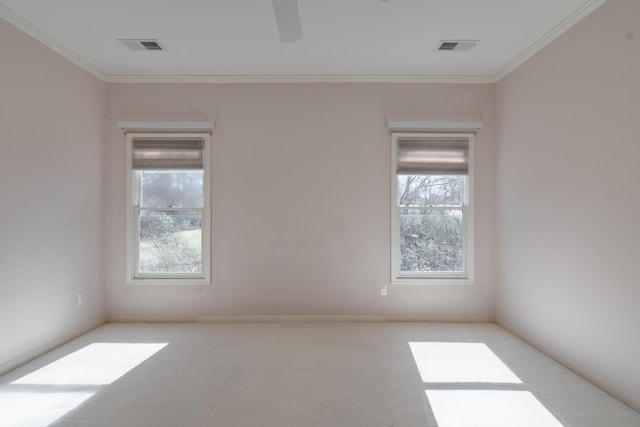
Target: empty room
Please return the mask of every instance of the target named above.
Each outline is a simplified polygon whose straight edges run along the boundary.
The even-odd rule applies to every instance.
[[[0,0],[0,426],[245,426],[640,427],[640,285],[636,263],[640,263],[640,166],[640,5],[639,0],[128,0]]]

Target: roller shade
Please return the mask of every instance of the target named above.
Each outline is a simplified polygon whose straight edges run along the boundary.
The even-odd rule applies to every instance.
[[[187,170],[204,169],[204,139],[133,139],[132,144],[132,169],[137,170],[148,170],[167,169],[176,170],[183,169]]]
[[[469,143],[468,139],[461,138],[459,139],[398,139],[397,167],[397,174],[402,175],[468,175],[468,163]]]

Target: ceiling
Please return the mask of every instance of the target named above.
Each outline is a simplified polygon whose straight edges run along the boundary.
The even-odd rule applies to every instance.
[[[426,81],[495,82],[607,0],[297,0],[303,38],[294,42],[280,42],[272,0],[0,0],[0,16],[105,81]],[[444,39],[467,39],[480,41],[471,52],[436,51],[437,44]],[[132,51],[117,39],[158,39],[167,51]]]

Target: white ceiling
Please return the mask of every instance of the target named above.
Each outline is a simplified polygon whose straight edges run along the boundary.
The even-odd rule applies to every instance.
[[[0,0],[0,16],[47,44],[105,81],[257,80],[276,81],[496,81],[606,0],[297,0],[303,35],[301,40],[291,43],[280,42],[271,0]],[[434,50],[442,39],[472,39],[481,41],[472,52],[439,52]],[[125,38],[158,39],[167,51],[132,51],[117,40]]]

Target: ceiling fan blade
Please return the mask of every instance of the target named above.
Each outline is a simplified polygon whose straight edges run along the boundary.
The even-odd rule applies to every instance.
[[[298,9],[297,0],[273,0],[273,4],[280,40],[282,42],[294,42],[302,38],[302,29]]]

